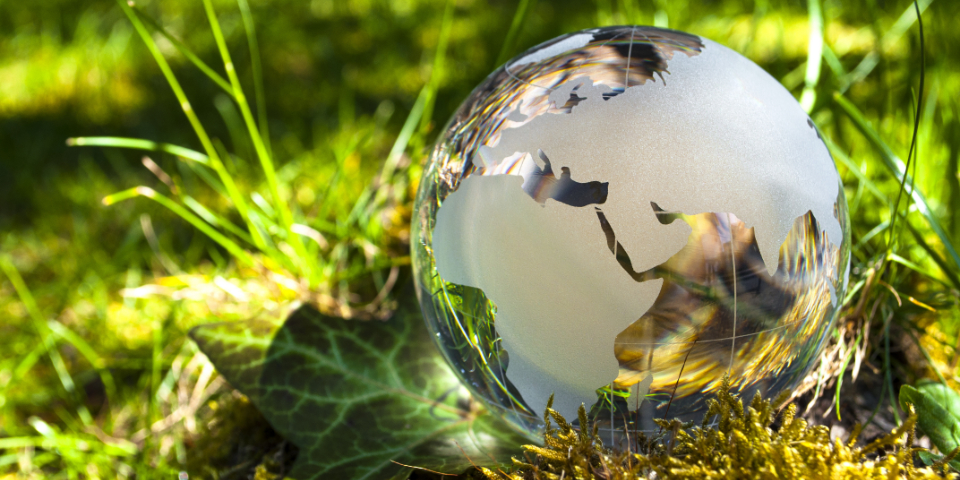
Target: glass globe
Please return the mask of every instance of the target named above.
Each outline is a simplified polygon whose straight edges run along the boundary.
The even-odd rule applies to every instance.
[[[581,403],[614,443],[625,440],[624,432],[653,431],[657,417],[701,421],[708,401],[726,374],[741,395],[772,394],[797,386],[818,359],[844,295],[850,263],[847,204],[835,165],[813,122],[785,89],[758,66],[724,46],[694,35],[660,28],[624,26],[586,30],[556,38],[523,53],[492,73],[466,100],[443,131],[426,165],[416,200],[412,232],[413,264],[421,306],[436,343],[465,385],[494,412],[531,437],[537,437],[547,402],[572,421]]]

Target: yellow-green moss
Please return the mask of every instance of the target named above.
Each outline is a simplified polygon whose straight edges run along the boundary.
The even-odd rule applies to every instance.
[[[578,431],[557,412],[548,406],[545,416],[547,426],[544,436],[545,447],[527,445],[525,462],[515,458],[513,471],[481,469],[490,480],[559,480],[612,480],[645,478],[668,479],[892,479],[958,478],[939,463],[929,467],[915,467],[914,455],[920,448],[913,448],[916,416],[912,409],[906,421],[887,435],[864,446],[856,446],[860,428],[856,428],[847,443],[831,439],[826,426],[809,426],[805,420],[796,417],[797,408],[792,403],[779,414],[776,406],[782,404],[783,398],[773,401],[756,396],[747,408],[730,390],[729,381],[725,379],[716,399],[711,399],[704,423],[697,427],[674,420],[658,420],[662,433],[650,439],[641,434],[633,443],[640,446],[634,451],[616,452],[604,447],[597,434],[597,425],[590,427],[583,406],[579,413],[580,425],[587,426]],[[707,426],[707,421],[715,417],[719,420],[716,428]],[[780,414],[779,428],[772,427]]]

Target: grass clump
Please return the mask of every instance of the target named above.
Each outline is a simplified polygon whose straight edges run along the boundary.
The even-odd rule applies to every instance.
[[[411,160],[404,154],[410,144],[423,144],[415,128],[434,107],[427,105],[438,87],[435,79],[424,88],[378,172],[360,174],[360,153],[371,156],[383,153],[383,129],[394,108],[391,103],[381,103],[372,122],[355,118],[354,106],[344,107],[339,132],[323,152],[328,164],[314,172],[301,161],[279,162],[270,141],[256,35],[247,0],[237,0],[250,52],[256,112],[244,91],[220,19],[210,0],[201,3],[222,63],[223,76],[132,1],[116,1],[154,59],[200,145],[201,150],[146,139],[110,136],[71,137],[68,146],[126,148],[176,157],[181,175],[167,173],[152,157],[144,156],[141,162],[165,187],[138,186],[105,196],[101,202],[107,206],[136,198],[149,199],[204,234],[216,247],[209,254],[234,269],[226,275],[268,295],[247,295],[248,287],[231,287],[218,277],[204,278],[184,274],[170,261],[161,262],[173,278],[127,294],[135,296],[166,294],[176,299],[207,296],[207,292],[225,288],[240,303],[249,303],[250,296],[266,305],[286,306],[294,302],[310,303],[323,311],[346,317],[387,317],[394,307],[390,296],[401,267],[410,263],[405,244],[398,239],[409,223],[409,202],[413,191],[407,169]],[[223,92],[213,102],[222,115],[237,148],[232,153],[201,119],[156,38],[162,38]],[[216,315],[227,308],[212,307]]]
[[[805,420],[796,417],[797,409],[795,403],[778,410],[785,397],[774,400],[763,399],[758,393],[746,408],[741,400],[730,392],[730,380],[726,377],[715,399],[710,399],[708,410],[701,425],[694,427],[676,420],[655,420],[662,430],[651,438],[639,433],[633,440],[631,449],[618,452],[604,447],[595,424],[590,428],[583,406],[579,412],[580,425],[587,426],[577,430],[559,413],[548,406],[545,417],[544,447],[526,445],[526,463],[514,458],[514,470],[509,472],[480,469],[491,480],[538,480],[542,479],[611,480],[648,478],[665,479],[719,479],[723,478],[788,479],[958,478],[956,474],[947,472],[943,461],[928,467],[916,467],[913,454],[924,449],[913,447],[917,416],[911,407],[907,420],[887,434],[863,446],[857,446],[860,430],[859,425],[846,442],[831,437],[827,426],[809,426]],[[716,418],[716,427],[708,425]]]

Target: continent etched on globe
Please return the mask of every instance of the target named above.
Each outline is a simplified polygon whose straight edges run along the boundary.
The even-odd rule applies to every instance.
[[[491,366],[496,353],[501,374],[533,412],[542,412],[552,394],[556,411],[571,419],[580,405],[595,405],[601,388],[634,392],[628,410],[637,410],[652,384],[655,390],[676,381],[672,395],[684,394],[718,382],[722,374],[775,376],[789,371],[792,379],[806,370],[822,343],[822,333],[846,283],[845,202],[834,162],[809,118],[788,91],[755,64],[717,43],[684,33],[646,27],[612,27],[573,34],[530,51],[496,72],[475,93],[477,111],[465,104],[434,156],[448,155],[447,164],[434,167],[437,182],[430,235],[423,238],[441,281],[479,290],[494,306],[492,322],[497,337],[481,361]],[[804,336],[802,348],[776,344],[775,332]],[[680,386],[680,376],[699,375],[711,378]],[[498,105],[483,101],[485,94],[503,99]],[[444,148],[463,152],[455,159]],[[663,368],[667,356],[678,364]]]

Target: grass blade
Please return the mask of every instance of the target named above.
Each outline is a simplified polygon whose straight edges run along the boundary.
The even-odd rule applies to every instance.
[[[823,54],[823,16],[819,0],[808,0],[808,13],[810,28],[808,44],[808,52],[805,76],[805,85],[800,100],[801,107],[807,112],[811,112],[816,101],[816,87],[820,77]]]
[[[84,356],[91,365],[97,372],[103,382],[108,401],[117,401],[117,393],[116,384],[109,369],[107,367],[106,363],[85,340],[58,321],[50,320],[47,324],[51,332],[74,346],[81,355]]]
[[[834,74],[835,77],[839,79],[844,79],[848,74],[840,60],[830,46],[823,44],[823,59]]]
[[[890,361],[890,327],[893,317],[893,312],[892,311],[884,315],[883,330],[882,336],[884,353],[883,356],[883,374],[891,402],[895,404],[897,397],[894,391],[891,366]],[[898,410],[894,407],[892,410],[896,424],[900,426],[902,422]]]
[[[179,198],[187,207],[208,223],[215,226],[223,229],[235,235],[249,244],[253,243],[251,237],[244,231],[229,221],[212,212],[191,196],[184,195]]]
[[[225,124],[235,152],[237,156],[246,159],[251,159],[255,157],[252,145],[246,133],[246,127],[244,126],[239,113],[230,95],[221,94],[216,96],[213,102],[215,107],[219,113]],[[232,157],[225,157],[226,160]]]
[[[908,177],[910,177],[910,188],[911,192],[915,191],[914,176],[905,175],[910,172],[910,168],[913,163],[915,153],[917,145],[917,137],[920,126],[922,97],[925,78],[924,42],[922,18],[916,1],[913,2],[916,9],[919,30],[920,50],[920,67],[919,90],[919,98],[917,99],[913,130],[911,137],[911,142],[908,151],[908,158],[904,168],[905,174],[901,180],[896,199],[892,207],[891,222],[891,227],[888,239],[888,251],[892,251],[892,247],[895,233],[896,214],[899,210],[900,202],[906,187]],[[916,165],[914,165],[914,174],[916,170]],[[909,200],[906,207],[909,208]]]
[[[255,262],[251,256],[237,244],[222,234],[198,217],[171,199],[146,186],[139,186],[104,197],[103,203],[108,206],[124,200],[140,197],[149,198],[166,207],[198,229],[224,248],[247,266],[254,266]]]
[[[14,287],[22,303],[33,322],[35,328],[60,380],[62,385],[69,395],[79,396],[79,392],[53,339],[47,323],[34,298],[19,272],[6,255],[0,255],[0,268]],[[78,400],[77,413],[84,425],[91,425],[93,421],[91,414],[83,403]]]
[[[839,370],[839,373],[837,377],[837,385],[835,391],[835,399],[834,399],[836,415],[838,420],[841,420],[840,407],[840,394],[845,372],[849,363],[862,340],[863,334],[863,329],[861,329],[855,341],[855,346],[849,349],[843,360]]]
[[[952,288],[950,285],[939,278],[932,272],[927,270],[915,263],[894,253],[889,253],[888,258],[891,262],[898,263],[911,270],[923,276],[948,288]]]
[[[941,270],[952,283],[958,288],[960,288],[960,280],[955,271],[943,257],[927,243],[922,234],[914,226],[904,219],[904,224],[909,232],[911,233],[918,246],[925,250],[932,260],[939,266]]]
[[[277,213],[266,199],[256,191],[251,194],[251,199],[253,202],[253,204],[257,206],[267,219],[272,220],[277,219]]]
[[[514,15],[511,25],[496,61],[495,68],[505,64],[505,62],[511,58],[516,46],[522,28],[527,22],[528,17],[535,4],[535,0],[520,0]]]
[[[179,102],[183,111],[207,154],[210,165],[218,174],[226,189],[229,197],[242,216],[247,221],[247,205],[236,186],[232,178],[225,169],[206,131],[193,110],[186,95],[169,65],[156,43],[133,9],[123,0],[116,0],[149,50]],[[248,229],[258,247],[265,245],[259,233],[248,221]]]
[[[426,89],[422,89],[410,112],[387,157],[381,176],[388,179],[392,176],[415,131],[416,125],[424,113],[428,95]]]
[[[347,225],[352,225],[359,219],[367,219],[385,199],[387,192],[377,187],[392,178],[399,160],[416,132],[416,127],[419,123],[419,133],[423,134],[429,126],[437,90],[445,61],[446,49],[453,21],[454,4],[453,0],[447,0],[430,78],[420,93],[393,145],[379,177],[378,184],[369,189],[357,200],[347,220]],[[376,197],[371,205],[369,200],[374,194],[376,189]]]
[[[210,162],[208,156],[204,154],[191,149],[171,144],[142,139],[119,137],[105,137],[76,137],[67,139],[67,146],[98,146],[134,149],[168,153],[183,158],[194,161],[201,164],[209,166]]]
[[[67,140],[68,146],[97,146],[134,149],[167,153],[183,159],[191,160],[193,162],[186,162],[187,166],[215,191],[222,196],[229,198],[229,194],[223,184],[210,174],[209,170],[195,166],[199,164],[210,167],[209,157],[203,153],[177,145],[142,139],[119,137],[75,137]]]
[[[258,118],[261,132],[260,133],[268,153],[272,156],[272,149],[270,144],[270,140],[268,120],[266,110],[266,102],[263,83],[262,67],[257,37],[255,27],[249,5],[248,0],[238,0],[238,5],[241,12],[251,57],[251,66],[253,73],[255,101],[256,101]]]
[[[408,116],[389,153],[379,177],[379,183],[383,183],[392,177],[403,154],[407,148],[421,118],[425,107],[426,100],[428,95],[427,91],[428,87],[424,87],[421,91]],[[376,188],[376,185],[367,189],[357,201],[348,218],[347,224],[352,225],[359,220],[365,221],[385,199],[386,189]],[[370,198],[376,193],[375,201],[370,205]]]
[[[130,7],[146,24],[166,38],[179,52],[220,87],[228,93],[231,92],[230,84],[191,51],[185,44],[168,32],[159,24],[139,9],[135,4]]]
[[[900,182],[911,182],[910,176],[905,174],[905,165],[893,152],[864,117],[857,107],[840,94],[835,94],[834,99],[853,122],[857,128],[862,133],[878,152],[883,164],[894,176]],[[953,243],[934,215],[924,195],[918,190],[914,189],[909,193],[916,207],[939,238],[947,251],[954,264],[954,269],[960,269],[960,256],[957,252]]]
[[[44,343],[41,343],[34,347],[17,365],[13,372],[12,376],[7,380],[5,382],[3,386],[5,388],[9,385],[14,384],[26,374],[36,363],[45,352]]]
[[[195,174],[215,192],[225,198],[230,198],[230,195],[222,182],[207,169],[198,166],[192,163],[187,162],[185,164],[190,171]]]
[[[824,142],[827,146],[833,156],[847,167],[850,172],[853,173],[860,183],[864,185],[874,196],[885,204],[890,206],[890,201],[888,197],[880,191],[877,185],[865,175],[849,156],[828,138],[823,138]]]
[[[888,229],[890,225],[890,221],[885,221],[880,223],[873,228],[868,232],[861,237],[855,246],[855,248],[859,250],[866,246],[870,240],[884,232]]]
[[[16,437],[0,438],[0,450],[17,449],[27,447],[41,447],[45,438],[37,436],[39,437]]]
[[[272,158],[267,150],[253,117],[248,103],[244,94],[218,20],[210,0],[203,0],[204,7],[217,45],[232,87],[232,95],[239,107],[267,181],[268,187],[275,207],[279,212],[279,216],[284,229],[288,234],[288,240],[298,257],[298,263],[304,276],[310,280],[311,286],[315,286],[319,282],[315,274],[314,259],[308,255],[300,236],[292,232],[293,219],[289,206],[279,193],[279,184]]]
[[[918,18],[914,11],[914,5],[909,5],[894,24],[883,36],[880,40],[879,47],[882,50],[885,46],[895,44]],[[875,68],[879,63],[879,55],[876,50],[867,54],[861,61],[845,78],[841,79],[840,93],[845,93],[849,86],[862,80],[868,76]],[[923,0],[918,2],[919,10],[921,14],[932,4],[934,0]]]
[[[438,89],[440,80],[442,79],[445,62],[447,46],[453,23],[455,0],[447,0],[440,31],[439,38],[434,57],[434,61],[431,69],[430,78],[427,84],[427,97],[425,101],[424,111],[421,118],[420,127],[421,132],[426,132],[431,123],[436,94]]]

